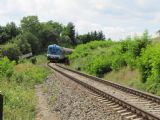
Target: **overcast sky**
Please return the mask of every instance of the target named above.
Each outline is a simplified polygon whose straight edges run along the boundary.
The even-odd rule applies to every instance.
[[[14,21],[18,26],[23,16],[33,15],[37,15],[40,21],[46,21],[50,20],[57,21],[61,23],[66,24],[70,21],[74,23],[79,34],[85,33],[92,30],[101,30],[106,34],[106,38],[110,38],[115,39],[123,38],[129,35],[140,34],[147,28],[150,34],[151,34],[157,31],[160,27],[160,0],[0,0],[0,25],[4,25],[9,22]]]

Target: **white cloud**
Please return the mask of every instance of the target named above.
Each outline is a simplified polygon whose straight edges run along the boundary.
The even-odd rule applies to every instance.
[[[151,0],[136,0],[139,5],[143,5],[149,2]]]
[[[130,1],[126,0],[122,1],[116,0],[113,1],[109,0],[87,0],[89,1],[83,0],[0,0],[0,24],[5,25],[7,22],[14,21],[19,24],[20,20],[23,17],[29,15],[37,15],[41,21],[54,20],[65,24],[71,21],[75,24],[77,29],[79,33],[84,33],[88,32],[92,30],[102,30],[106,33],[106,37],[110,37],[116,39],[125,37],[129,34],[133,34],[136,32],[141,32],[147,28],[153,30],[150,32],[156,31],[156,29],[160,28],[158,24],[160,20],[160,9],[157,3],[158,0],[138,0]]]
[[[136,0],[136,3],[140,5],[149,5],[157,3],[158,5],[159,0]]]
[[[88,32],[89,31],[96,30],[100,31],[102,30],[106,36],[106,38],[113,38],[113,40],[116,40],[126,38],[124,37],[128,36],[142,35],[142,32],[134,32],[134,29],[136,28],[132,27],[124,28],[119,26],[115,27],[107,27],[99,24],[88,22],[90,21],[77,21],[76,24],[76,26],[80,32],[80,34],[83,34]]]

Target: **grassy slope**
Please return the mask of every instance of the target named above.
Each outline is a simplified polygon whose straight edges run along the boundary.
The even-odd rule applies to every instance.
[[[113,71],[106,74],[104,76],[105,79],[110,80],[114,82],[119,83],[125,85],[131,85],[132,82],[136,80],[136,81],[139,80],[139,75],[138,70],[131,70],[130,68],[126,67],[123,68],[118,71]]]
[[[131,70],[130,68],[126,67],[123,68],[118,71],[112,71],[104,75],[104,79],[109,80],[113,82],[117,83],[131,87],[142,90],[144,90],[144,86],[143,85],[140,81],[140,74],[138,70]],[[154,38],[152,41],[152,44],[160,44],[160,37],[156,37],[158,38]]]
[[[89,74],[96,75],[96,71],[93,70],[95,70],[97,66],[98,65],[101,65],[100,64],[98,60],[97,62],[97,58],[102,59],[101,57],[103,57],[103,59],[106,59],[102,56],[107,56],[105,55],[111,56],[111,49],[117,45],[115,43],[115,45],[111,47],[107,47],[111,44],[114,44],[111,42],[102,41],[100,42],[96,41],[90,44],[89,42],[88,46],[81,46],[76,49],[75,54],[74,53],[69,57],[70,61],[71,64],[70,64],[72,68],[77,69],[78,69],[85,72]],[[94,63],[98,63],[97,64],[96,66],[96,64],[94,64]],[[79,56],[81,57],[76,57]],[[93,61],[95,62],[93,63]],[[95,68],[92,68],[93,67]]]
[[[121,84],[127,86],[133,87],[134,88],[143,90],[142,84],[140,82],[140,75],[138,70],[132,70],[128,67],[123,67],[123,68],[117,71],[112,71],[108,73],[104,74],[103,78],[110,81]],[[84,69],[82,65],[85,65],[88,61],[92,60],[89,58],[91,58],[90,56],[86,56],[86,57],[79,58],[74,61],[70,64],[72,68],[76,69],[80,68],[81,71],[85,72],[90,74],[85,68]],[[110,50],[107,48],[98,48],[94,50],[93,49],[92,54],[94,54],[96,56],[100,55],[104,53],[108,53],[106,52]]]
[[[104,75],[104,79],[111,81],[115,83],[121,84],[122,85],[131,87],[137,89],[142,90],[146,89],[143,87],[145,87],[140,81],[140,75],[138,70],[132,70],[128,67],[124,67],[118,71],[112,71]]]

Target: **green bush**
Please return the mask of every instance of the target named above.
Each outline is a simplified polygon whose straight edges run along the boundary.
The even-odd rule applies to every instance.
[[[14,61],[12,62],[11,63],[7,57],[4,57],[4,58],[0,60],[0,78],[5,77],[11,77],[13,73],[13,69],[15,65],[15,62]]]
[[[111,53],[109,47],[111,47],[114,42],[110,41],[94,41],[89,43],[80,45],[77,47],[76,48],[74,53],[69,56],[69,58],[71,65],[75,65],[76,70],[77,69],[80,69],[85,71],[91,74],[93,74],[99,76],[100,76],[106,72],[109,72],[111,69],[109,59],[107,57],[106,50],[109,54],[107,55],[111,56]],[[99,49],[99,51],[96,50]]]
[[[11,60],[16,60],[18,63],[19,57],[21,54],[20,49],[17,44],[13,43],[9,43],[3,46],[1,52],[2,50],[2,56],[6,56]]]
[[[36,64],[37,62],[36,57],[33,57],[29,60],[31,60],[32,64]]]
[[[86,67],[86,71],[91,74],[94,75],[101,76],[99,77],[103,76],[104,73],[112,71],[111,70],[111,63],[110,59],[108,59],[104,56],[100,56],[94,59],[93,57],[94,61],[93,59]]]
[[[141,78],[143,79],[141,79],[144,84],[145,82],[147,87],[146,89],[151,92],[154,93],[158,93],[160,89],[160,45],[158,44],[156,45],[151,45],[146,48],[148,49],[143,50],[141,54],[142,55],[139,60],[139,68],[141,72]]]

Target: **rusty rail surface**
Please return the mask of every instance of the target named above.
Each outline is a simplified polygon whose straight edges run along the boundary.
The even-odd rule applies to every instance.
[[[73,80],[78,83],[91,90],[107,99],[112,101],[126,109],[142,117],[146,120],[160,120],[160,118],[159,117],[152,114],[146,111],[131,104],[110,94],[108,94],[105,92],[94,87],[79,80],[79,79],[67,74],[67,73],[64,72],[48,64],[48,66],[52,68],[58,72]],[[78,74],[85,77],[90,78],[95,81],[101,82],[101,83],[109,85],[118,89],[124,91],[128,93],[134,94],[134,95],[142,97],[149,100],[152,100],[153,102],[160,103],[160,97],[158,97],[154,95],[149,94],[145,92],[143,92],[126,87],[125,87],[121,85],[117,84],[104,80],[100,78],[95,77],[90,75],[85,74],[81,72],[77,71],[64,67],[60,66],[62,65],[54,64],[57,66],[61,68]]]

